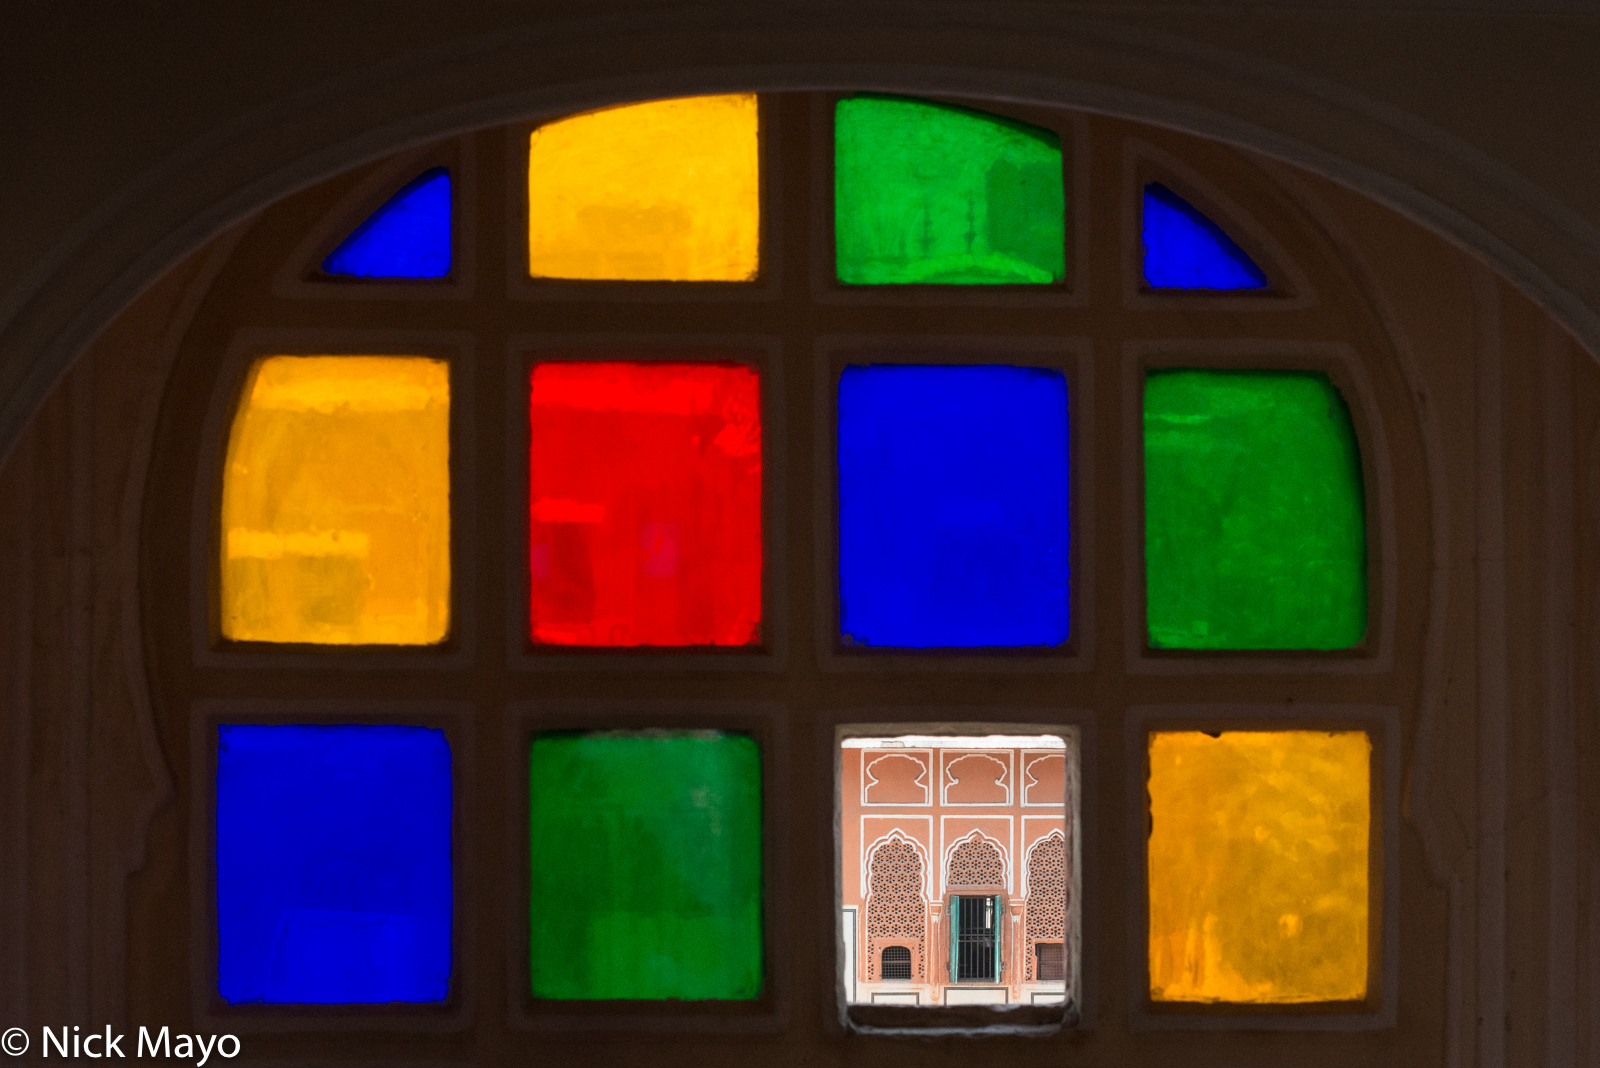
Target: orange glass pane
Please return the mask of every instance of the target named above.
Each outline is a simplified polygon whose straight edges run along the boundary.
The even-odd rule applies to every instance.
[[[540,126],[531,136],[528,167],[529,269],[532,276],[563,279],[687,281],[749,281],[758,270],[759,182],[757,97],[751,93],[674,99],[603,109]]]
[[[328,356],[272,356],[253,367],[231,430],[224,471],[221,524],[221,630],[229,640],[337,644],[427,644],[443,640],[449,623],[449,376],[446,362],[418,357]]]
[[[1149,741],[1150,836],[1148,844],[1150,997],[1159,1002],[1285,1003],[1354,1000],[1365,998],[1368,980],[1368,867],[1371,743],[1365,732],[1272,731],[1208,733],[1178,731],[1153,733]]]

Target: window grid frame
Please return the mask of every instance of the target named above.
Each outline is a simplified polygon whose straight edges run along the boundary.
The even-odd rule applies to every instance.
[[[175,693],[184,691],[203,695],[192,699],[196,705],[216,699],[204,695],[250,691],[256,686],[248,677],[248,671],[236,683],[203,678],[210,669],[221,669],[224,674],[238,668],[329,669],[346,672],[345,679],[334,681],[334,674],[319,676],[330,681],[329,692],[347,692],[344,682],[359,681],[363,675],[409,671],[423,666],[491,674],[503,665],[496,665],[494,656],[479,659],[480,653],[470,643],[472,631],[482,610],[477,605],[490,599],[490,592],[475,585],[466,588],[477,554],[464,554],[460,546],[479,546],[479,534],[490,535],[494,522],[487,511],[480,531],[470,528],[481,509],[475,502],[488,494],[497,478],[491,478],[481,488],[479,484],[493,468],[492,457],[483,464],[481,471],[470,453],[481,440],[494,444],[495,433],[480,434],[479,427],[495,421],[490,411],[484,419],[468,418],[469,407],[484,401],[476,390],[488,388],[488,383],[459,382],[457,375],[472,370],[476,360],[474,345],[481,345],[486,353],[494,350],[500,338],[543,320],[545,307],[554,309],[561,302],[571,306],[554,312],[553,317],[565,324],[588,303],[637,304],[700,303],[710,319],[720,325],[751,321],[740,306],[763,299],[775,305],[807,304],[816,309],[815,341],[819,353],[822,341],[836,337],[859,337],[879,346],[894,335],[891,330],[870,331],[876,324],[892,322],[897,312],[902,313],[907,306],[927,308],[933,322],[938,323],[938,308],[949,308],[951,311],[971,310],[982,323],[999,306],[1018,308],[1018,329],[1028,332],[1025,338],[990,331],[976,336],[991,344],[1000,338],[1002,344],[1013,346],[1031,341],[1043,345],[1055,344],[1044,339],[1044,316],[1039,314],[1056,306],[1035,305],[1031,302],[1018,303],[1005,298],[1005,293],[974,293],[971,300],[962,300],[959,286],[926,287],[932,291],[927,300],[912,291],[921,287],[849,287],[870,291],[861,294],[862,300],[855,300],[856,293],[830,294],[816,289],[802,293],[805,272],[794,269],[794,264],[809,259],[813,268],[832,270],[831,210],[832,133],[831,120],[826,125],[814,123],[810,139],[825,138],[826,152],[813,152],[813,164],[827,164],[831,181],[806,195],[804,181],[791,181],[780,188],[779,181],[783,176],[779,155],[792,166],[799,154],[794,145],[782,144],[776,132],[776,114],[782,110],[792,120],[808,105],[805,100],[785,99],[782,95],[761,93],[762,163],[761,205],[762,205],[761,278],[755,283],[557,283],[564,286],[561,292],[523,295],[511,291],[521,277],[514,269],[509,276],[507,293],[491,292],[492,284],[472,294],[474,306],[457,305],[460,314],[481,311],[481,307],[492,307],[498,320],[487,325],[469,325],[463,315],[423,313],[420,322],[455,324],[454,330],[410,331],[352,326],[361,310],[347,304],[344,311],[330,304],[328,314],[331,320],[345,325],[325,328],[251,326],[250,322],[298,322],[325,314],[302,301],[355,296],[354,286],[340,284],[337,288],[348,292],[338,293],[310,286],[304,293],[277,292],[271,294],[283,301],[266,304],[236,301],[229,313],[235,323],[243,323],[226,347],[230,354],[241,344],[241,339],[256,335],[342,335],[361,339],[362,344],[374,337],[431,335],[450,339],[463,345],[462,351],[451,356],[452,384],[451,449],[452,449],[452,630],[464,628],[462,647],[451,651],[447,656],[417,654],[437,647],[404,647],[370,652],[372,647],[338,647],[286,654],[277,650],[214,649],[199,637],[194,641],[187,672],[194,676],[167,687]],[[1109,562],[1112,550],[1104,546],[1098,550],[1091,549],[1096,524],[1113,522],[1116,509],[1105,507],[1102,500],[1098,519],[1087,512],[1101,494],[1108,501],[1116,495],[1113,485],[1097,484],[1091,476],[1121,468],[1124,482],[1128,475],[1128,454],[1124,449],[1103,448],[1117,437],[1103,424],[1112,420],[1103,419],[1085,446],[1075,440],[1097,411],[1103,417],[1116,406],[1110,400],[1119,387],[1116,374],[1103,373],[1119,362],[1111,356],[1116,346],[1107,346],[1107,335],[1123,331],[1122,337],[1141,339],[1142,324],[1149,322],[1154,332],[1161,333],[1169,329],[1165,320],[1137,315],[1137,309],[1125,303],[1119,310],[1111,306],[1115,299],[1110,292],[1097,292],[1095,302],[1090,301],[1088,279],[1108,277],[1105,249],[1097,249],[1091,262],[1089,250],[1089,220],[1093,215],[1097,226],[1108,226],[1106,209],[1120,199],[1131,201],[1140,190],[1122,182],[1119,189],[1111,179],[1118,154],[1107,147],[1110,143],[1126,144],[1133,139],[1133,134],[1111,129],[1112,120],[1093,120],[1100,125],[1091,126],[1091,120],[1081,112],[1051,109],[1062,122],[1070,122],[1078,136],[1073,142],[1072,210],[1076,212],[1075,239],[1078,249],[1068,279],[1074,283],[1071,302],[1061,305],[1085,312],[1081,324],[1075,314],[1060,317],[1077,335],[1074,339],[1086,347],[1082,359],[1087,372],[1092,373],[1096,362],[1101,363],[1103,396],[1097,397],[1082,386],[1073,385],[1070,418],[1073,420],[1073,491],[1078,497],[1070,519],[1075,550],[1082,549],[1084,562],[1074,561],[1074,592]],[[1151,689],[1140,675],[1229,673],[1254,680],[1259,686],[1270,682],[1270,676],[1288,671],[1304,671],[1309,676],[1304,685],[1296,683],[1296,692],[1314,694],[1343,691],[1335,684],[1350,672],[1348,665],[1359,661],[1330,658],[1328,654],[1318,653],[1315,658],[1293,668],[1256,664],[1229,656],[1229,663],[1212,668],[1203,665],[1157,665],[1154,669],[1142,663],[1139,657],[1129,657],[1121,669],[1130,698],[1133,694],[1163,692]],[[456,237],[457,263],[463,268],[495,268],[497,256],[492,239],[480,242],[484,247],[472,253],[463,250],[473,247],[465,243],[476,239],[478,230],[496,227],[506,223],[504,218],[496,217],[494,190],[498,185],[492,172],[497,164],[495,147],[501,131],[463,137],[467,150],[476,149],[485,159],[484,174],[469,183],[464,175],[456,183],[457,207],[481,208],[486,218],[471,227],[464,228]],[[1385,539],[1381,550],[1384,584],[1385,627],[1381,633],[1387,644],[1378,656],[1365,661],[1367,665],[1354,673],[1376,676],[1394,668],[1392,637],[1400,621],[1393,602],[1398,586],[1398,537],[1393,534],[1398,522],[1392,507],[1384,506]],[[1354,350],[1345,345],[1351,353],[1353,375],[1366,401],[1374,432],[1381,434],[1392,424],[1399,440],[1409,435],[1421,440],[1424,434],[1410,423],[1404,421],[1393,395],[1393,382],[1380,381],[1372,368],[1362,366],[1354,359]],[[1226,297],[1200,296],[1178,333],[1213,338],[1221,325],[1248,332],[1241,316],[1227,314],[1222,304]],[[1096,802],[1088,725],[1080,727],[1084,732],[1080,767],[1080,820],[1083,822],[1073,847],[1081,854],[1084,841],[1095,845],[1092,854],[1097,857],[1106,850],[1095,843],[1090,819]],[[1075,965],[1082,967],[1081,992],[1084,1005],[1074,1026],[1081,1031],[1093,1029],[1093,987],[1099,966],[1089,946],[1074,957]],[[1273,189],[1284,202],[1294,201],[1287,212],[1304,214],[1311,210],[1297,200],[1282,174],[1275,179],[1272,172],[1258,173],[1240,186],[1242,195]],[[1330,320],[1327,305],[1317,306],[1316,313],[1294,312],[1277,324],[1287,328],[1285,332],[1300,337],[1326,334]],[[402,280],[374,283],[371,301],[411,302],[423,293],[444,284],[437,281],[422,285]],[[1384,344],[1399,345],[1392,332],[1381,335],[1381,342],[1362,334],[1359,320],[1343,331],[1343,336],[1365,337],[1364,352],[1369,360],[1388,364],[1404,363],[1405,352],[1390,352]],[[775,353],[773,366],[804,360],[793,337],[794,326],[776,326],[764,338]],[[1099,676],[1116,672],[1116,666],[1085,661],[1082,670],[1095,678],[1067,678],[1069,699],[1082,704],[1095,691],[1087,686],[1100,680]],[[513,146],[504,171],[510,176],[521,158],[524,173],[506,182],[513,199],[519,195],[519,184],[525,189],[526,137],[518,141],[516,129],[507,127],[507,142]],[[193,517],[203,524],[205,502],[197,487],[204,482],[207,462],[214,458],[220,463],[220,451],[215,446],[216,433],[200,435],[203,448],[197,468],[201,477],[197,481]],[[830,229],[826,257],[815,241],[818,212],[801,213],[800,204],[819,195],[828,197],[827,210],[820,215]],[[1094,625],[1089,615],[1100,596],[1110,604],[1118,598],[1108,588],[1088,598],[1089,609],[1080,609],[1074,604],[1073,630],[1092,639]],[[827,628],[821,618],[836,596],[836,578],[833,579],[833,590],[828,589],[830,578],[826,567],[817,566],[817,584],[821,595],[812,606],[823,630]],[[798,438],[794,443],[774,433],[764,436],[764,458],[769,466],[787,456],[790,448],[801,448]],[[212,570],[215,554],[191,553],[191,562],[199,569],[191,582],[191,591],[205,591],[210,570]],[[1094,880],[1083,880],[1078,921],[1086,935],[1093,930],[1089,918],[1094,903]],[[490,723],[518,702],[497,696],[493,702],[501,709],[473,708],[468,722]],[[1330,296],[1337,296],[1334,290],[1346,287],[1359,290],[1355,278],[1346,278],[1326,263],[1316,263],[1318,280],[1326,283],[1325,275],[1337,276],[1339,284],[1326,286]],[[768,519],[765,535],[768,550],[764,554],[769,566],[774,562],[773,539],[786,534],[788,519]],[[943,669],[938,652],[916,653],[911,659],[921,661],[913,670],[930,678]],[[1379,943],[1388,957],[1398,953],[1395,931],[1386,928],[1397,916],[1393,908],[1385,910],[1385,929]],[[1380,476],[1389,477],[1391,458],[1386,453],[1379,461],[1370,451],[1369,442],[1361,437],[1363,468],[1375,462]],[[1093,699],[1103,714],[1116,718],[1125,712],[1121,693]],[[818,701],[802,715],[813,716],[821,727],[838,720],[826,707],[827,701]],[[507,510],[515,520],[520,502],[525,506],[525,485],[518,486],[513,475]],[[930,717],[950,713],[941,703],[918,705],[913,722],[925,723]],[[774,406],[777,412],[805,408],[798,400],[762,390],[764,405],[770,395],[778,402]],[[1101,451],[1121,452],[1099,460],[1103,472],[1094,469],[1095,461],[1091,459],[1094,437],[1105,434]],[[457,887],[484,881],[493,886],[493,878],[485,880],[482,872],[463,870],[458,874]],[[1122,346],[1128,352],[1143,345],[1157,347],[1189,344],[1186,342],[1127,340]],[[507,404],[509,417],[526,419],[525,391],[515,392],[522,402]],[[249,269],[222,263],[219,273],[237,287],[238,277]],[[206,426],[233,412],[231,407],[221,416],[216,398],[204,409]],[[829,327],[835,323],[859,324],[867,329],[853,334],[829,333]],[[969,662],[955,665],[953,671],[971,677],[989,672]],[[163,431],[158,439],[157,463],[162,456],[170,457],[170,431]],[[525,244],[525,228],[510,230],[510,253],[514,258],[517,246]],[[590,670],[608,672],[616,654],[602,653],[603,662],[580,666]],[[199,344],[193,339],[182,341],[177,364],[193,364],[195,358],[182,352]],[[954,101],[1004,114],[1004,109],[988,101],[960,99]],[[1399,678],[1392,687],[1379,678],[1359,685],[1375,691],[1392,689],[1402,684]],[[1347,391],[1359,438],[1364,428],[1363,414]],[[507,696],[527,692],[526,680],[508,679]],[[316,354],[341,354],[346,349],[320,344],[307,350]],[[660,335],[680,345],[691,335],[671,329]],[[620,1015],[598,1025],[606,1029],[628,1030]],[[796,669],[803,676],[810,667],[785,662],[773,666],[773,671]],[[207,320],[218,314],[208,309],[200,316],[202,327],[209,327],[212,337],[216,335],[216,326]],[[1142,515],[1140,529],[1140,565],[1136,576],[1125,568],[1126,578],[1142,581]],[[1368,544],[1372,543],[1376,513],[1368,503]],[[1408,519],[1407,532],[1428,528],[1429,520]],[[1310,255],[1299,247],[1310,240],[1304,234],[1284,234],[1296,238],[1296,249],[1302,257]],[[948,1027],[955,1017],[943,1016],[943,1023],[929,1021],[934,1034]],[[689,673],[673,669],[668,673],[681,680],[680,684],[693,685]],[[832,410],[825,404],[815,413],[814,419],[832,420]],[[982,1023],[956,1031],[992,1033],[993,1028]],[[508,556],[520,556],[523,548],[514,539],[507,545]],[[1203,144],[1196,145],[1196,159],[1206,159],[1205,151],[1222,151]],[[815,111],[825,106],[817,101],[823,94],[810,94],[809,108]],[[853,315],[827,305],[859,304]],[[698,291],[680,296],[664,296],[666,288]],[[706,693],[717,693],[723,685],[709,681],[703,683]],[[1122,214],[1124,226],[1137,222],[1137,212]],[[468,943],[458,943],[458,967],[468,967],[461,955]],[[403,312],[395,317],[398,322],[415,322],[419,319]],[[212,384],[223,394],[227,376],[223,374]],[[1389,834],[1385,838],[1385,847],[1396,849],[1397,835]],[[638,308],[646,322],[655,322],[654,311]],[[1395,996],[1396,984],[1385,981],[1385,997]],[[841,1017],[842,1026],[847,1030],[866,1030]],[[1299,261],[1287,255],[1280,262],[1298,269]],[[1140,606],[1136,623],[1143,624],[1143,598],[1133,602]],[[151,539],[144,538],[146,545],[139,552],[148,561]],[[610,692],[613,688],[602,683],[596,683],[594,692]],[[268,683],[260,684],[263,693],[281,692]],[[1020,668],[1018,675],[1040,675],[1045,672]],[[779,570],[779,582],[792,565],[787,560]],[[1267,308],[1252,297],[1252,313]],[[1079,473],[1087,480],[1088,490],[1079,490]],[[1090,148],[1094,150],[1094,176],[1090,178]],[[823,665],[821,682],[828,683],[829,666]],[[1002,710],[1008,717],[1016,718],[1018,707]],[[1267,328],[1274,320],[1247,320]],[[782,900],[769,893],[766,899],[769,906]],[[303,270],[303,262],[291,259],[290,267]],[[263,355],[287,353],[286,348],[262,352]],[[146,520],[146,527],[157,529],[164,525]],[[780,625],[788,622],[786,614],[774,617]],[[576,334],[581,339],[592,340],[597,334]],[[1377,576],[1377,569],[1369,567],[1369,582]],[[1286,303],[1270,305],[1273,309],[1289,309]],[[763,413],[764,425],[773,426],[766,411]],[[764,500],[779,500],[764,489]],[[1385,868],[1386,878],[1396,869],[1393,864]],[[942,334],[917,338],[919,344]],[[1380,603],[1377,597],[1369,597],[1369,607]],[[147,622],[147,634],[160,629]],[[917,1028],[913,1033],[928,1035],[929,1029]],[[1381,328],[1389,325],[1381,317],[1375,317]],[[1100,343],[1091,359],[1089,346]],[[757,293],[763,279],[771,285]],[[1409,671],[1412,656],[1408,649],[1406,671]],[[1119,246],[1119,255],[1126,256],[1127,246]],[[1337,239],[1322,239],[1324,243],[1338,245]],[[1126,491],[1122,493],[1125,508],[1130,499]],[[735,682],[731,685],[742,693],[743,684]],[[1246,344],[1259,344],[1260,340],[1246,338]],[[1093,715],[1086,713],[1085,724],[1092,723]],[[787,237],[787,248],[780,248],[780,241]],[[794,419],[795,429],[800,430],[801,419]],[[817,448],[826,451],[828,446],[818,441]],[[965,287],[1003,290],[1005,287]],[[442,312],[446,301],[434,304]],[[1134,706],[1127,706],[1127,715],[1133,715]],[[357,348],[351,354],[374,350]],[[386,348],[381,354],[400,354]],[[1293,1029],[1292,1023],[1274,1029]],[[1231,1026],[1225,1022],[1216,1025],[1219,1029]],[[647,1023],[646,1030],[656,1029],[657,1025]],[[812,237],[811,244],[797,238]],[[476,203],[479,198],[487,198],[482,206]],[[1398,796],[1394,790],[1387,793],[1389,798]],[[193,622],[197,617],[192,611],[188,614]],[[244,247],[253,251],[255,246],[247,243]],[[840,685],[855,686],[840,679]],[[1124,612],[1125,619],[1133,619],[1130,613]],[[1397,770],[1386,766],[1386,774]],[[1377,399],[1383,398],[1385,406],[1380,406]],[[1374,483],[1368,479],[1368,493]],[[837,985],[836,979],[830,985],[830,991]],[[479,270],[487,276],[492,270]],[[1372,298],[1362,290],[1361,297]],[[819,538],[818,547],[827,543]],[[1160,139],[1153,130],[1150,137]],[[835,924],[840,922],[835,909]],[[220,479],[216,483],[220,497]]]

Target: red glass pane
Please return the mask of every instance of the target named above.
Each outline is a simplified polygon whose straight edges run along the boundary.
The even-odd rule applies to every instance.
[[[530,633],[537,644],[572,646],[740,646],[758,641],[761,609],[761,437],[758,375],[752,368],[723,362],[540,362],[532,370],[530,408]]]

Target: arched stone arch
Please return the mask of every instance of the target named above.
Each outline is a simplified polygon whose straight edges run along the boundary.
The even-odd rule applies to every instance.
[[[971,0],[944,5],[936,18],[920,7],[876,8],[871,16],[820,18],[801,7],[754,19],[748,9],[726,0],[702,8],[614,17],[526,19],[508,10],[505,26],[398,14],[360,68],[335,49],[280,50],[270,81],[249,95],[206,91],[180,63],[168,79],[155,62],[129,93],[97,97],[103,121],[83,128],[84,141],[124,128],[131,138],[88,153],[62,123],[47,144],[75,162],[82,191],[66,210],[38,210],[57,198],[62,162],[19,150],[19,166],[41,177],[11,205],[13,218],[37,221],[15,266],[0,278],[0,451],[9,451],[29,414],[80,351],[133,296],[209,238],[294,189],[412,144],[511,119],[677,93],[846,85],[908,92],[988,95],[1102,111],[1225,140],[1323,173],[1396,209],[1485,258],[1556,314],[1592,351],[1600,351],[1600,226],[1473,142],[1449,132],[1452,116],[1406,111],[1355,79],[1318,76],[1240,36],[1234,49],[1141,24],[1087,20],[1070,12],[1031,12],[1027,18]],[[298,27],[308,38],[335,39],[362,31],[332,9]],[[158,115],[182,101],[186,121],[159,128],[117,117]],[[265,25],[219,35],[218,48],[255,39]],[[112,41],[111,56],[82,49],[82,63],[127,56]],[[82,160],[104,158],[104,171],[88,171]],[[1462,108],[1445,94],[1431,109]]]

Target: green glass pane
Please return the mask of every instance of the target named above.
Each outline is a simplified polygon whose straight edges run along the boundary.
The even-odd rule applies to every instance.
[[[910,99],[861,95],[838,100],[835,119],[835,189],[837,274],[844,283],[1051,284],[1065,279],[1065,201],[1061,143],[1054,132],[968,109]]]
[[[761,810],[761,771],[758,745],[748,737],[723,733],[650,731],[546,735],[533,740],[530,755],[530,971],[533,996],[554,999],[751,999],[760,996],[763,976]]]
[[[1320,373],[1165,370],[1148,373],[1144,389],[1144,437],[1147,605],[1150,646],[1189,649],[1340,649],[1360,643],[1367,623],[1366,539],[1363,486],[1359,452],[1348,408],[1332,383]]]

